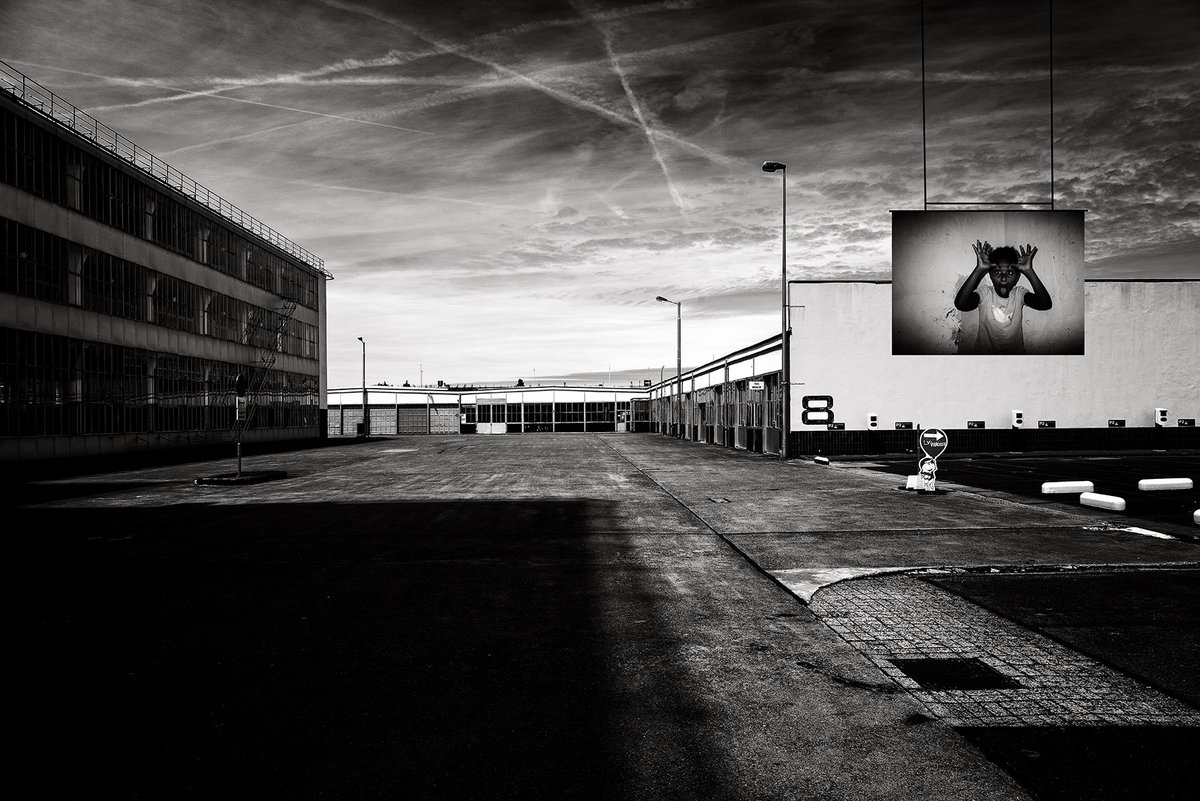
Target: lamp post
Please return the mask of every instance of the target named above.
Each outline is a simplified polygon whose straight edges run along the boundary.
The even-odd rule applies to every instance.
[[[781,371],[782,397],[782,433],[780,451],[781,460],[788,458],[788,443],[790,432],[790,336],[786,249],[786,164],[774,161],[763,162],[762,171],[772,173],[778,171],[782,173],[782,276],[781,283],[782,289],[781,312],[781,351],[782,367]]]
[[[363,400],[362,404],[363,408],[363,437],[369,437],[369,417],[368,396],[366,382],[366,363],[365,340],[361,336],[357,338],[362,344],[362,392]]]
[[[679,438],[683,439],[682,400],[681,359],[681,302],[672,301],[662,296],[657,296],[655,301],[675,304],[677,308],[677,397],[676,401],[677,409],[677,416],[678,434]]]

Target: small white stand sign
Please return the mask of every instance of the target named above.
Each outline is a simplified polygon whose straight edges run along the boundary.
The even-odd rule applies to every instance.
[[[919,438],[919,444],[926,457],[919,460],[918,466],[924,490],[932,492],[936,490],[937,459],[946,449],[948,445],[947,435],[940,429],[933,428],[922,431]]]

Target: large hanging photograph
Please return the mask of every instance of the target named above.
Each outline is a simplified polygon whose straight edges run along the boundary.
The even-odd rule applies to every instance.
[[[1048,211],[903,211],[893,211],[892,320],[892,353],[896,355],[1082,355],[1084,351],[1084,212],[1080,210]]]

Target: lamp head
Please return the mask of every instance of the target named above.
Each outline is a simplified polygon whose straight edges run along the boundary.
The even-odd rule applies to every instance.
[[[365,342],[363,339],[363,337],[359,336],[361,337],[357,337],[358,341],[366,343]]]
[[[774,172],[784,170],[786,170],[786,165],[782,163],[774,161],[768,161],[763,163],[762,168],[763,172]]]
[[[656,296],[655,300],[659,302],[672,302],[660,295],[661,296]]]

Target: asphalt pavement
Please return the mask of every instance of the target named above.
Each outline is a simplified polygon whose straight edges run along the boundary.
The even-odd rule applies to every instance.
[[[1097,454],[1081,452],[1030,457],[1014,454],[953,455],[939,459],[938,479],[940,484],[969,487],[973,490],[1000,491],[1013,494],[1034,502],[1064,506],[1079,506],[1079,493],[1045,494],[1041,485],[1048,482],[1091,482],[1095,493],[1121,498],[1125,503],[1124,517],[1151,526],[1166,526],[1174,536],[1200,539],[1200,526],[1195,525],[1193,516],[1200,507],[1200,454],[1187,451],[1178,453],[1144,452],[1121,454]],[[915,459],[891,459],[875,462],[858,462],[860,466],[902,476],[916,471]],[[1143,479],[1181,479],[1192,479],[1192,488],[1173,490],[1143,490],[1138,487]]]
[[[1187,790],[1191,772],[1180,758],[1197,744],[1197,547],[1185,525],[1143,519],[949,481],[947,494],[923,495],[898,489],[895,476],[863,464],[820,466],[639,434],[404,437],[246,458],[246,469],[286,471],[288,478],[245,487],[197,486],[193,479],[228,471],[230,464],[211,462],[26,482],[5,514],[15,639],[14,782],[62,798],[645,798],[998,799],[1171,796]],[[947,687],[937,689],[917,668],[941,670]],[[995,673],[1006,688],[965,686]]]

